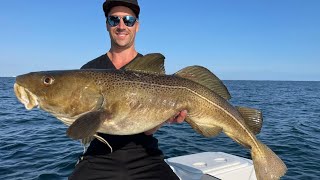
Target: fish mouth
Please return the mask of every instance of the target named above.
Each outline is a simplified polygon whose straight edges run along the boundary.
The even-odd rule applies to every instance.
[[[35,95],[26,88],[16,83],[14,85],[14,91],[16,96],[21,103],[24,104],[24,105],[27,110],[31,110],[32,109],[36,106],[39,106],[39,104],[37,96]]]

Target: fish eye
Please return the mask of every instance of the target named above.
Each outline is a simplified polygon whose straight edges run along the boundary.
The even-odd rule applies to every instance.
[[[43,79],[43,84],[47,86],[51,85],[52,83],[53,85],[54,79],[53,77],[46,76],[44,77],[43,77],[42,81]]]

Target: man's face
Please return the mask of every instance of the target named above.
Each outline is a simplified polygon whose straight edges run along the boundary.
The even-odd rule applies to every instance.
[[[117,26],[113,27],[111,27],[107,22],[107,29],[109,32],[110,37],[112,45],[117,47],[124,48],[128,48],[134,45],[135,36],[139,29],[139,21],[135,22],[134,26],[130,27],[126,26],[123,21],[123,19],[121,19],[119,24]],[[123,6],[116,6],[111,9],[108,15],[109,16],[116,16],[120,17],[127,16],[131,16],[135,17],[135,15],[131,9]]]

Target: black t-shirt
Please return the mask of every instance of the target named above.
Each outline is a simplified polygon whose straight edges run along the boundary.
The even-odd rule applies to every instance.
[[[136,148],[144,148],[149,153],[153,155],[161,155],[162,153],[158,148],[158,140],[151,135],[146,135],[143,133],[132,135],[127,135],[121,136],[98,133],[98,135],[104,138],[110,144],[114,151],[121,149],[122,150]],[[104,54],[97,58],[90,61],[81,67],[81,69],[116,69],[112,62],[106,54]],[[100,141],[95,138],[91,143],[84,155],[103,155],[111,153],[109,147]],[[136,57],[130,62],[134,61],[137,58],[143,56],[142,54],[138,53]],[[122,70],[125,66],[121,68]]]
[[[104,54],[90,61],[81,67],[81,69],[116,69],[116,68],[112,62],[107,55],[108,54]],[[134,59],[127,64],[129,64],[137,58],[143,56],[142,54],[138,53]],[[121,68],[121,69],[125,68],[126,65]]]

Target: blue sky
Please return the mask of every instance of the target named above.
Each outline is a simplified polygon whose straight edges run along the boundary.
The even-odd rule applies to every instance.
[[[154,52],[160,52],[166,56],[166,65],[167,73],[170,74],[186,66],[193,65],[202,65],[211,70],[223,80],[320,80],[320,0],[314,0],[240,0],[163,0],[159,1],[151,0],[139,0],[141,9],[140,20],[140,30],[137,35],[136,44],[137,50],[143,54]],[[13,76],[34,71],[73,69],[79,68],[86,62],[107,52],[110,47],[109,37],[105,27],[105,19],[102,9],[103,0],[56,0],[52,1],[36,0],[3,0],[0,6],[0,76]]]

